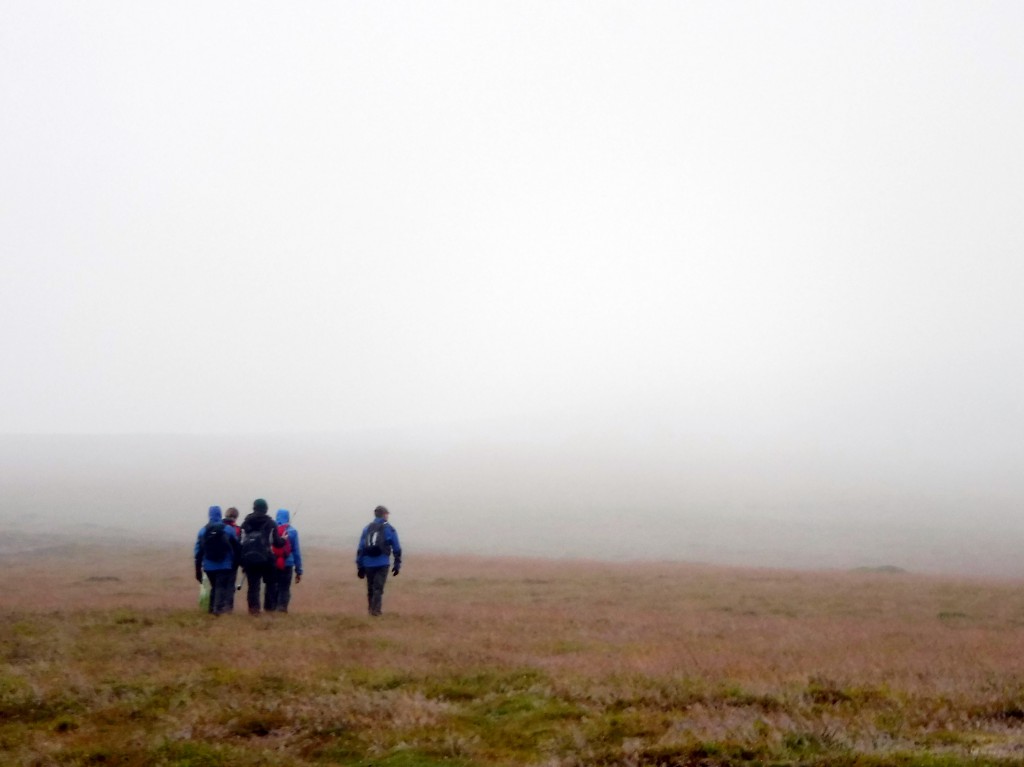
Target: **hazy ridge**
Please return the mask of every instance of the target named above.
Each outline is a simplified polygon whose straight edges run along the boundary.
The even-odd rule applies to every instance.
[[[0,520],[6,528],[43,536],[113,529],[133,539],[190,544],[211,503],[237,506],[245,513],[256,495],[296,513],[296,525],[310,544],[349,548],[377,503],[387,503],[409,551],[626,560],[704,561],[725,564],[819,568],[895,565],[909,569],[1015,576],[1021,573],[1016,546],[1023,533],[1008,498],[974,496],[965,488],[942,487],[931,493],[920,483],[900,482],[883,471],[803,456],[734,451],[668,439],[606,438],[599,443],[586,433],[496,430],[489,432],[383,432],[274,436],[0,436]]]

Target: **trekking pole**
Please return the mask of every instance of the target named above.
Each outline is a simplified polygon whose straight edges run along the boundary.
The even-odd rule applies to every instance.
[[[246,576],[243,570],[243,576],[236,586],[236,592],[240,591],[241,590],[243,585],[246,581]]]

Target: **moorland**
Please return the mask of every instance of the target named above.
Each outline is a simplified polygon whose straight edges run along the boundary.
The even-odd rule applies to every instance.
[[[215,619],[198,611],[189,548],[132,546],[57,546],[30,554],[3,553],[4,586],[0,604],[0,763],[14,765],[387,765],[391,766],[580,765],[1017,765],[1024,761],[1024,585],[1017,581],[866,571],[797,571],[667,563],[617,563],[408,555],[400,578],[388,580],[383,617],[370,619],[349,551],[310,548],[290,614],[250,617],[242,611]]]

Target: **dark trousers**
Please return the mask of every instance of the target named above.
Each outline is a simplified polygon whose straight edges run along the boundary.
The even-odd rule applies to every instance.
[[[222,614],[231,611],[233,602],[234,586],[231,569],[209,570],[205,571],[211,585],[209,612],[216,615]]]
[[[265,609],[269,611],[287,612],[290,600],[290,589],[292,581],[293,567],[287,566],[282,571],[273,566],[273,574],[267,586]]]
[[[383,593],[388,574],[389,565],[375,567],[366,567],[365,572],[367,588],[368,610],[370,615],[378,616],[381,614]]]
[[[271,584],[275,571],[272,564],[249,566],[243,568],[247,581],[247,599],[248,609],[251,614],[260,614],[260,592],[261,584],[266,584],[265,597],[265,609],[270,610],[269,603]]]
[[[230,594],[228,602],[229,606],[228,612],[233,612],[234,606],[235,594],[237,590],[238,582],[238,577],[239,567],[236,565],[231,572],[231,583]]]

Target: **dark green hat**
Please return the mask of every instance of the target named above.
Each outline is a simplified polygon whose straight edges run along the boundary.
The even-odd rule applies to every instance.
[[[266,513],[268,509],[268,505],[265,499],[259,498],[254,501],[253,506],[253,511],[257,513]]]

